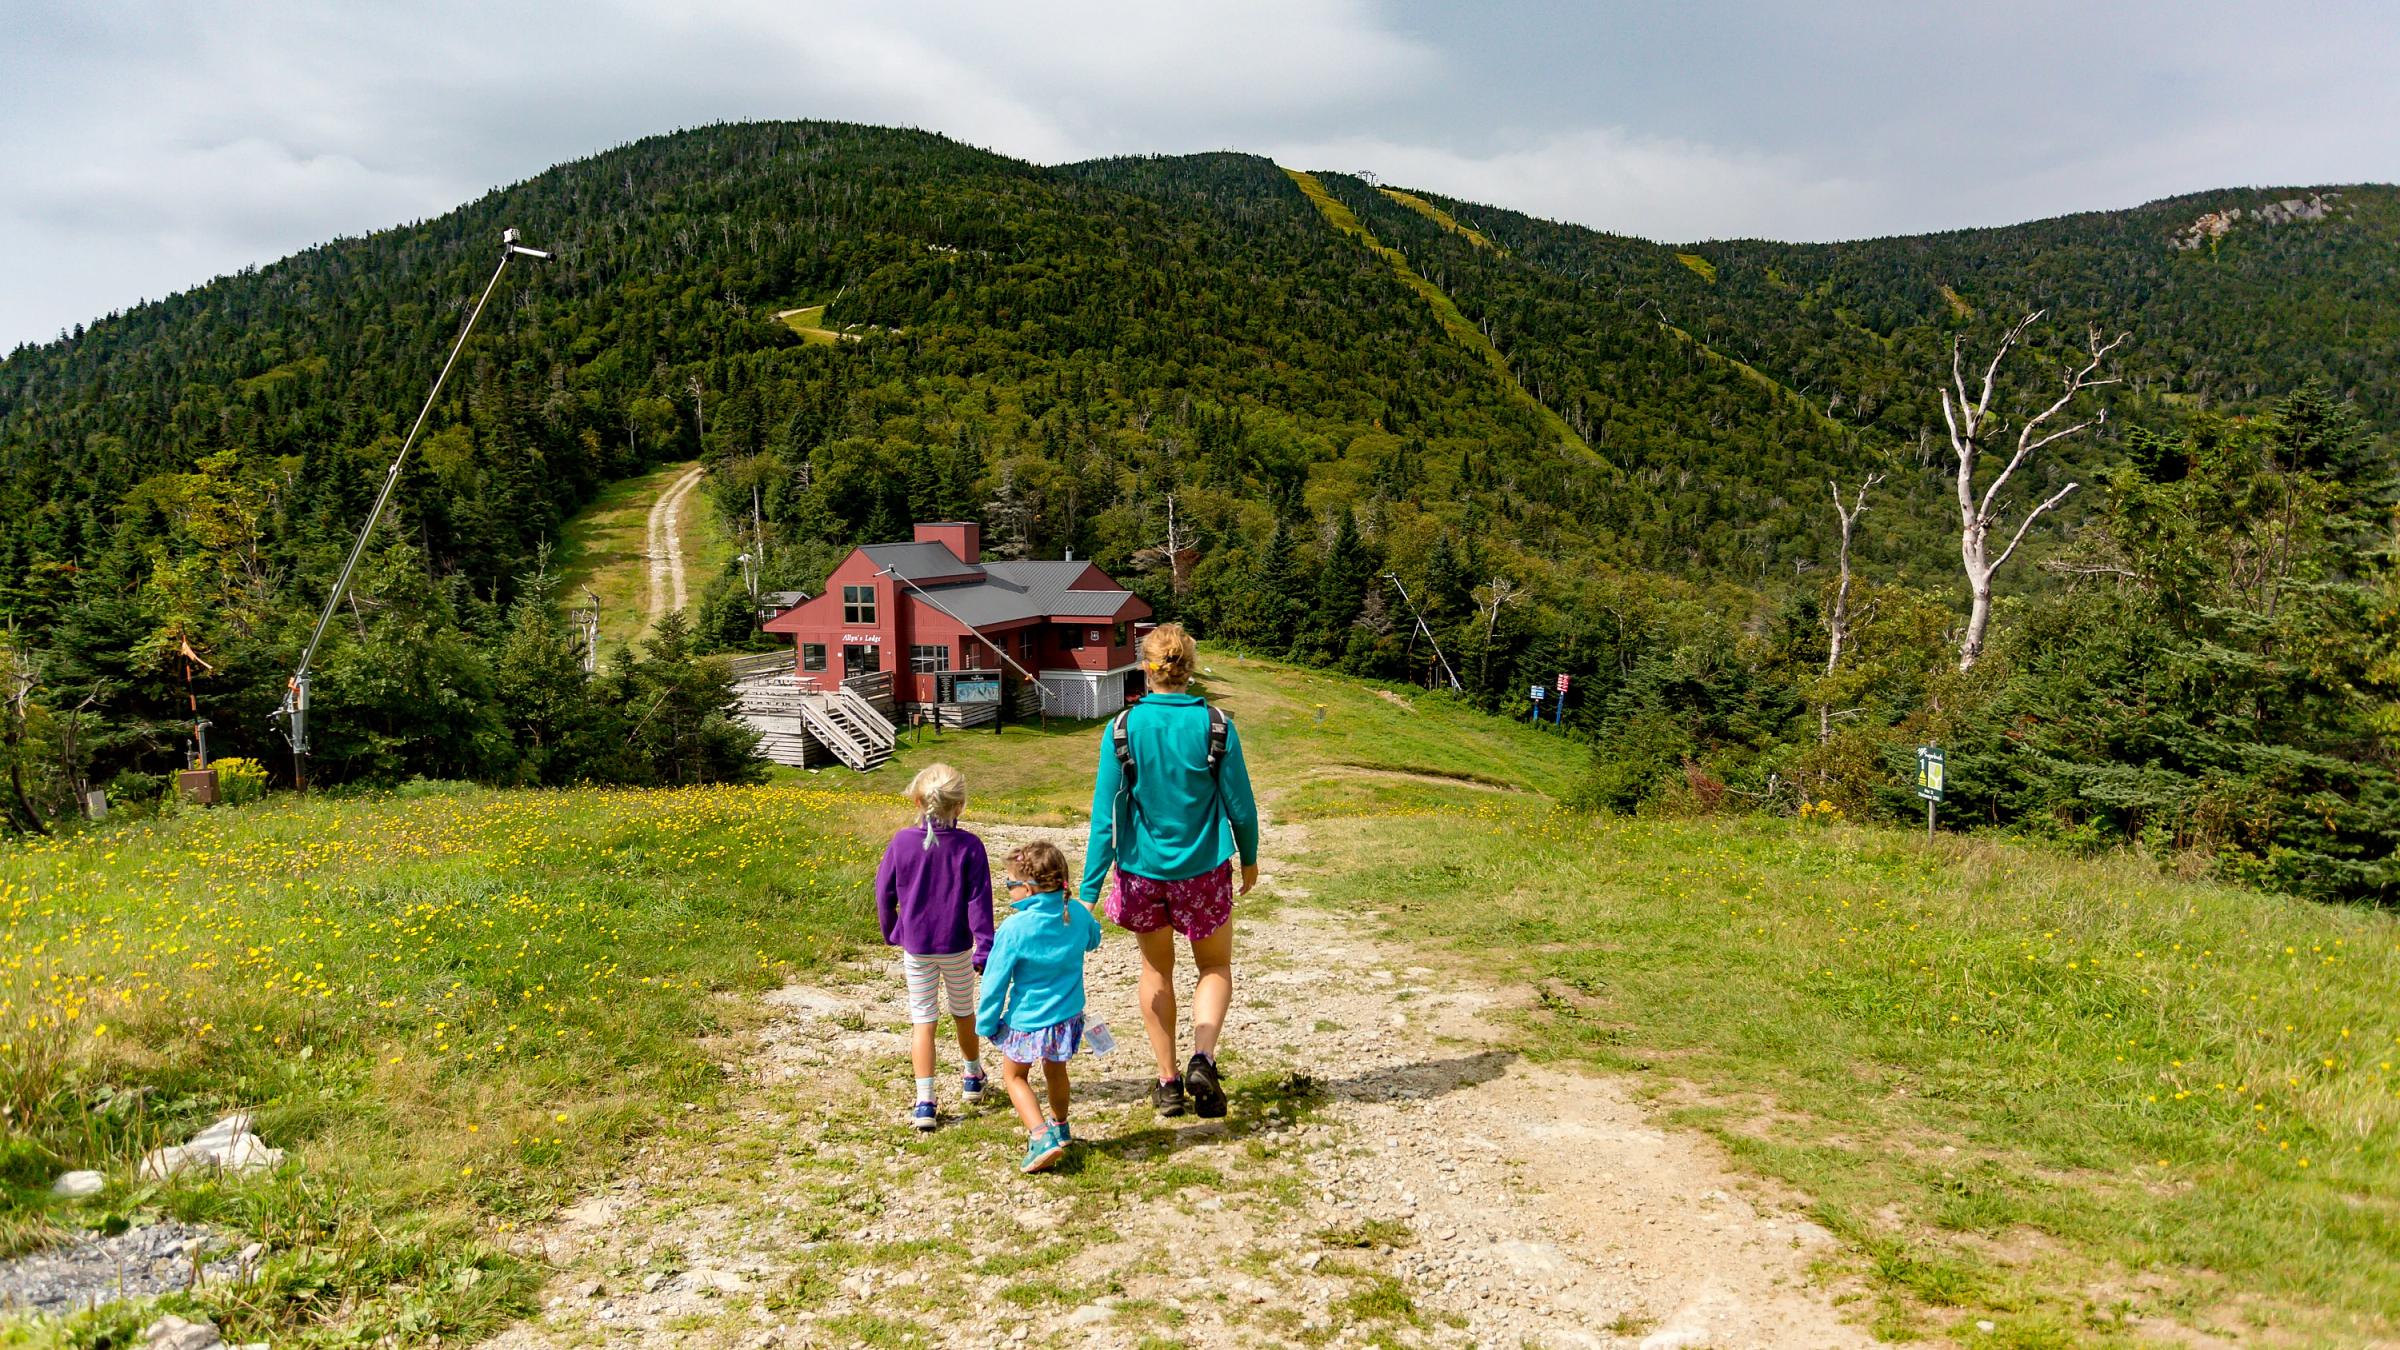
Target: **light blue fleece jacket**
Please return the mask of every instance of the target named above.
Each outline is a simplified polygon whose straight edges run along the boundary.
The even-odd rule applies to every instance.
[[[1088,909],[1056,890],[1031,895],[1018,902],[1012,915],[998,926],[984,970],[977,1016],[978,1033],[987,1038],[997,1036],[1004,1026],[1020,1032],[1038,1032],[1082,1014],[1085,1010],[1084,957],[1101,944],[1102,928]]]
[[[1128,710],[1126,726],[1137,773],[1133,793],[1125,794],[1110,727],[1103,728],[1080,895],[1086,904],[1097,904],[1112,864],[1134,875],[1161,881],[1183,880],[1210,872],[1238,851],[1244,866],[1256,864],[1258,816],[1237,728],[1229,724],[1224,755],[1213,778],[1206,764],[1209,718],[1206,702],[1194,694],[1153,692]]]

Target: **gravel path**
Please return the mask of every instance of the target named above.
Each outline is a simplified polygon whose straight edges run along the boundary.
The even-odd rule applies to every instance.
[[[206,1228],[174,1221],[166,1221],[34,1253],[0,1264],[0,1312],[67,1313],[129,1297],[163,1294],[191,1287],[196,1273],[205,1281],[231,1280],[245,1275],[258,1257],[257,1247],[203,1261],[225,1245]]]
[[[1157,1120],[1147,1105],[1149,1067],[1133,1005],[1136,948],[1115,929],[1088,969],[1093,1009],[1119,1032],[1116,1055],[1076,1062],[1077,1155],[1050,1177],[1017,1175],[1018,1127],[1003,1100],[959,1112],[953,1048],[943,1050],[945,1128],[922,1140],[908,1132],[905,1020],[896,963],[864,963],[835,982],[787,987],[768,997],[776,1016],[755,1041],[723,1048],[743,1084],[734,1109],[652,1149],[635,1174],[569,1212],[541,1241],[565,1265],[542,1316],[500,1337],[496,1347],[903,1345],[1278,1345],[1381,1342],[1412,1346],[1841,1347],[1871,1344],[1806,1276],[1832,1239],[1810,1222],[1760,1199],[1701,1138],[1658,1129],[1612,1080],[1525,1063],[1505,1048],[1501,1019],[1527,997],[1431,967],[1274,879],[1272,855],[1261,890],[1282,896],[1238,910],[1237,996],[1224,1056],[1236,1099],[1227,1121]],[[1019,840],[1065,832],[979,826],[996,860]],[[1267,849],[1297,854],[1296,832],[1276,829]]]
[[[688,608],[687,580],[679,532],[681,514],[686,499],[703,479],[704,471],[696,467],[670,485],[654,503],[647,517],[647,555],[649,562],[648,626],[653,630],[668,612],[682,612]]]

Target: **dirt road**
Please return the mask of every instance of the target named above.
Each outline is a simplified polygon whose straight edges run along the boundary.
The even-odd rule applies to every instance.
[[[1641,1347],[1839,1347],[1871,1344],[1806,1272],[1832,1240],[1812,1223],[1757,1195],[1700,1137],[1659,1129],[1613,1080],[1524,1062],[1507,1049],[1502,1021],[1527,999],[1378,940],[1360,922],[1306,904],[1304,873],[1278,875],[1271,855],[1260,901],[1241,910],[1239,986],[1223,1059],[1236,1091],[1228,1120],[1158,1120],[1146,1102],[1151,1075],[1133,1005],[1135,947],[1116,930],[1088,967],[1093,1010],[1119,1032],[1115,1055],[1076,1062],[1077,1153],[1054,1175],[1024,1178],[1013,1167],[1022,1140],[1004,1100],[960,1110],[953,1048],[943,1049],[943,1130],[921,1139],[907,1130],[906,1026],[896,963],[864,962],[839,980],[778,990],[764,1030],[721,1048],[739,1087],[733,1107],[650,1149],[637,1173],[573,1209],[541,1240],[564,1267],[542,1316],[499,1339],[510,1350],[607,1342],[641,1346],[1346,1344]],[[1062,833],[1026,827],[979,826],[996,860],[1019,840]],[[1298,831],[1272,830],[1269,854],[1302,856]]]
[[[686,499],[702,480],[705,472],[696,466],[661,493],[649,511],[646,536],[649,582],[647,627],[654,628],[668,612],[682,612],[688,608],[685,564],[680,535],[680,518]]]

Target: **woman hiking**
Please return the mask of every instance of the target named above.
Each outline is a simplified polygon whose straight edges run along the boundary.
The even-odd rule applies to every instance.
[[[1203,1118],[1223,1117],[1227,1103],[1216,1061],[1217,1041],[1232,998],[1233,897],[1250,892],[1257,879],[1257,813],[1237,734],[1226,716],[1186,690],[1197,657],[1195,642],[1180,624],[1165,624],[1146,636],[1140,647],[1150,693],[1111,722],[1100,751],[1080,898],[1088,905],[1098,902],[1112,865],[1116,873],[1102,913],[1136,935],[1142,959],[1139,1006],[1158,1069],[1153,1103],[1161,1116],[1180,1116],[1188,1103]],[[1197,973],[1192,1057],[1180,1072],[1177,1065],[1174,934],[1188,939]],[[1237,890],[1230,861],[1238,850],[1241,866]]]

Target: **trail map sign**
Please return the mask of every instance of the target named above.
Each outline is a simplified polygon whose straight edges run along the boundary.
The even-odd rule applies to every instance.
[[[962,675],[955,680],[954,693],[956,703],[964,705],[997,704],[1001,696],[1000,679],[996,676],[971,677]]]
[[[1918,747],[1917,757],[1918,773],[1917,793],[1926,803],[1928,840],[1932,840],[1935,831],[1938,805],[1943,798],[1945,787],[1945,753],[1938,747],[1927,745]]]

